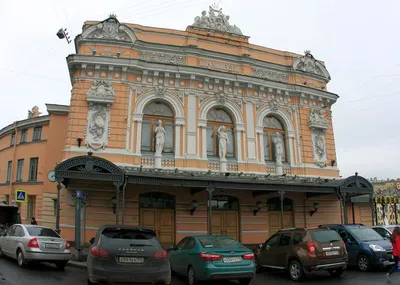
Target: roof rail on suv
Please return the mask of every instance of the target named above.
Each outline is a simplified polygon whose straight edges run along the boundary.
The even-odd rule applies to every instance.
[[[328,227],[324,226],[318,226],[318,227],[302,228],[284,228],[279,230],[278,232],[287,231],[304,231],[318,229],[324,228],[329,229]]]
[[[357,226],[355,225],[362,226],[366,226],[363,224],[359,223],[357,224],[329,224],[319,225],[318,228],[324,227],[335,226]]]

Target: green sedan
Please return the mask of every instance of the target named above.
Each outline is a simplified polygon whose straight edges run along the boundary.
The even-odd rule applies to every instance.
[[[189,236],[184,238],[175,246],[171,246],[168,250],[171,267],[171,271],[180,275],[187,276],[188,284],[195,285],[200,281],[213,280],[238,280],[241,285],[248,285],[255,274],[255,270],[254,255],[252,251],[231,237],[223,236]]]

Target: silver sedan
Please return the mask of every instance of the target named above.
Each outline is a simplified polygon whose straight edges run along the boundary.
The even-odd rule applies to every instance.
[[[0,256],[5,255],[18,260],[17,261],[19,266],[24,268],[28,263],[39,262],[48,262],[53,263],[60,269],[64,269],[71,257],[70,244],[69,242],[59,236],[59,234],[50,228],[40,226],[16,224],[8,229],[0,238]]]

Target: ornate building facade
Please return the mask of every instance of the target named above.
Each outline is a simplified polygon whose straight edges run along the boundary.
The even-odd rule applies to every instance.
[[[280,51],[251,44],[239,28],[229,23],[229,17],[211,6],[208,12],[204,11],[185,31],[172,30],[120,23],[114,15],[101,22],[85,22],[82,33],[75,38],[76,53],[67,57],[72,87],[70,107],[62,162],[55,167],[55,176],[61,187],[61,229],[67,238],[73,239],[75,223],[75,190],[84,191],[88,196],[82,218],[83,240],[89,240],[100,225],[113,222],[154,227],[165,245],[178,242],[183,236],[206,233],[229,235],[247,244],[260,243],[281,227],[308,227],[326,223],[339,223],[347,220],[349,196],[372,193],[371,183],[357,174],[346,179],[340,179],[333,132],[331,106],[338,100],[338,95],[327,91],[327,85],[331,78],[324,63],[318,60],[308,51],[303,55]],[[372,213],[363,222],[372,223]]]

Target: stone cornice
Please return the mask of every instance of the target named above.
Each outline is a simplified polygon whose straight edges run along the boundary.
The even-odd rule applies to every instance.
[[[67,60],[72,75],[72,71],[80,68],[82,64],[104,66],[113,66],[115,71],[119,68],[129,68],[128,71],[137,74],[143,71],[154,71],[172,74],[179,74],[183,80],[182,76],[187,76],[189,80],[190,75],[196,75],[196,79],[205,78],[214,78],[220,81],[224,80],[231,82],[239,83],[246,86],[252,86],[253,89],[270,88],[277,89],[281,91],[300,94],[307,94],[307,95],[329,100],[334,102],[340,97],[336,94],[318,89],[292,84],[270,81],[265,80],[251,76],[245,75],[233,74],[219,71],[188,66],[178,66],[146,62],[135,59],[116,58],[108,57],[99,57],[87,55],[70,55]]]
[[[64,105],[52,104],[46,103],[47,111],[50,114],[54,114],[61,115],[65,114],[66,116],[69,112],[69,105]]]
[[[19,130],[23,128],[34,127],[48,124],[50,122],[50,118],[49,114],[44,116],[37,117],[35,118],[29,119],[18,121],[17,120],[16,126],[17,130]],[[14,124],[11,124],[7,126],[0,130],[0,138],[14,131]]]
[[[205,58],[209,60],[225,61],[231,64],[247,65],[253,68],[262,69],[274,72],[283,72],[289,75],[294,75],[327,82],[325,78],[316,74],[309,73],[305,74],[298,70],[293,69],[292,65],[282,65],[264,61],[242,55],[233,55],[220,52],[211,51],[197,48],[198,47],[186,46],[182,48],[181,46],[163,45],[145,42],[139,40],[135,43],[134,47],[139,53],[144,52],[151,52],[168,53],[177,56],[187,57],[189,56]],[[102,42],[104,46],[120,46],[120,42],[115,42],[110,41],[106,42]],[[128,47],[133,48],[132,44],[129,46],[123,45],[124,49]],[[293,57],[293,62],[299,58]],[[84,42],[91,46],[90,42]],[[265,52],[267,54],[271,54],[276,55],[276,54]]]

